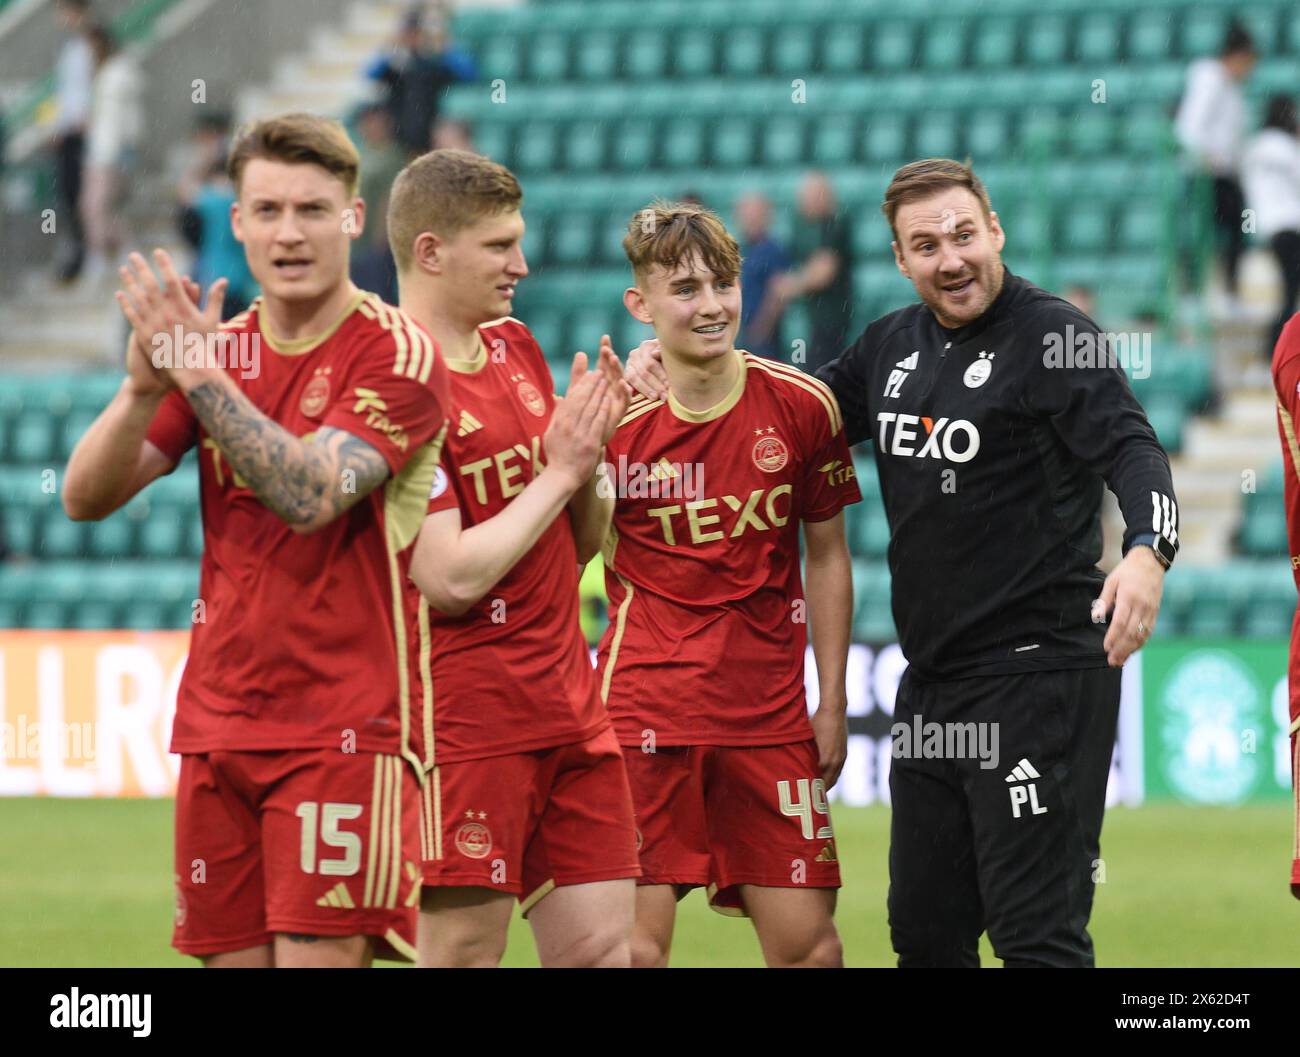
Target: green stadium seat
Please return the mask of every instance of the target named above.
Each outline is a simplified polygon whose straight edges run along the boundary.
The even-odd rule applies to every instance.
[[[629,33],[625,55],[625,68],[629,79],[637,81],[654,81],[664,76],[667,66],[668,53],[667,41],[662,33],[647,28]]]
[[[1140,200],[1123,210],[1120,218],[1118,244],[1122,249],[1155,251],[1163,242],[1165,226],[1162,203],[1154,200]]]
[[[615,347],[621,358],[625,359],[627,354],[638,346],[644,341],[653,337],[653,330],[649,325],[641,323],[624,310],[618,313],[618,322],[614,325],[616,333],[611,335],[611,340],[615,341]]]
[[[475,148],[481,154],[509,168],[515,163],[511,154],[512,127],[506,124],[484,123],[475,128],[474,136]]]
[[[676,76],[680,78],[689,79],[704,78],[712,75],[715,69],[713,38],[707,30],[700,28],[692,28],[679,34],[674,43],[672,51]]]
[[[631,118],[622,122],[615,133],[610,161],[613,168],[622,171],[644,170],[650,167],[655,157],[653,124],[646,118]]]
[[[1223,42],[1226,25],[1226,13],[1222,10],[1204,7],[1188,10],[1182,14],[1182,32],[1180,46],[1181,58],[1189,59],[1216,54]]]
[[[202,555],[204,548],[204,532],[201,517],[196,514],[188,522],[188,552],[190,557],[198,558]]]
[[[976,164],[985,160],[993,160],[1005,155],[1011,141],[1008,116],[1002,111],[979,111],[972,115],[965,126],[966,136],[966,152],[972,157]]]
[[[804,158],[804,137],[806,122],[801,118],[788,117],[782,118],[777,117],[767,122],[764,128],[762,139],[761,162],[772,167],[793,166]]]
[[[1270,500],[1262,500],[1259,495],[1247,498],[1255,500],[1247,503],[1239,541],[1241,553],[1254,557],[1275,557],[1287,555],[1289,549],[1285,513],[1280,503],[1274,505]]]
[[[523,78],[522,60],[527,51],[518,38],[510,34],[494,34],[478,44],[476,52],[483,78],[488,81],[500,78],[511,84]]]
[[[549,242],[550,260],[564,265],[588,265],[593,255],[594,224],[591,214],[574,212],[555,216],[552,221]]]
[[[31,411],[23,414],[13,426],[9,457],[14,461],[48,466],[55,461],[57,448],[53,441],[51,418],[43,411]]]
[[[711,137],[712,159],[715,165],[726,168],[745,168],[752,164],[755,151],[755,141],[753,124],[746,118],[739,116],[720,121],[714,125]]]
[[[976,29],[971,57],[976,66],[1003,69],[1011,67],[1016,60],[1016,23],[1008,19],[991,19],[981,20]]]
[[[777,31],[772,42],[770,67],[773,72],[789,78],[806,78],[816,70],[816,40],[811,28],[804,26],[793,26]]]
[[[1063,145],[1067,151],[1077,157],[1093,158],[1110,153],[1114,141],[1122,123],[1106,105],[1097,104],[1076,112],[1064,129]]]
[[[944,113],[930,113],[917,123],[914,133],[915,152],[922,157],[950,157],[957,153],[958,129],[953,115]]]
[[[24,608],[21,604],[0,600],[0,630],[24,627],[23,612]]]
[[[766,71],[764,61],[764,44],[762,31],[751,26],[736,28],[727,33],[722,43],[722,72],[729,77],[753,77],[762,76]]]
[[[816,125],[813,136],[812,163],[821,166],[832,166],[847,165],[856,161],[859,136],[856,119],[848,115],[835,114],[821,119]]]
[[[574,66],[574,72],[580,81],[604,81],[613,79],[617,75],[618,41],[614,34],[606,32],[598,32],[582,36],[577,42]]]
[[[557,168],[558,156],[558,148],[555,127],[547,122],[537,122],[525,125],[516,138],[514,159],[516,167],[522,172],[544,172]]]
[[[91,600],[65,607],[64,618],[69,627],[88,630],[106,630],[116,628],[119,622],[118,616],[120,607],[110,602]]]
[[[531,80],[545,84],[567,80],[569,58],[568,51],[568,42],[563,34],[544,34],[532,39],[524,50],[528,56],[528,72]]]
[[[956,72],[961,69],[969,28],[964,19],[946,16],[939,20],[928,23],[920,32],[920,62],[923,67],[932,70]]]
[[[39,556],[46,558],[79,558],[88,551],[87,536],[87,527],[85,523],[72,521],[65,516],[62,511],[50,508],[40,523],[38,540]]]
[[[1086,202],[1082,202],[1068,208],[1062,217],[1061,232],[1061,248],[1073,252],[1093,252],[1105,250],[1111,242],[1111,227],[1107,211],[1102,207]]]
[[[884,71],[906,71],[912,67],[914,48],[914,26],[900,19],[892,19],[876,24],[870,46],[871,64],[873,68]]]
[[[1099,12],[1081,15],[1076,36],[1076,59],[1080,64],[1097,63],[1114,63],[1120,51],[1121,39],[1119,18],[1108,13]]]
[[[69,617],[65,615],[65,606],[59,602],[39,599],[35,599],[29,603],[25,611],[24,626],[36,629],[60,629],[75,626]]]
[[[1233,6],[1233,17],[1244,23],[1253,38],[1256,47],[1261,56],[1269,56],[1276,53],[1280,44],[1278,32],[1279,28],[1278,13],[1285,13],[1285,9],[1280,10],[1270,5],[1255,4],[1248,6]],[[1294,8],[1290,13],[1294,15]]]
[[[669,124],[665,131],[661,152],[664,163],[670,168],[679,169],[695,169],[703,164],[705,146],[705,132],[703,122],[697,118],[685,117]]]
[[[1170,58],[1174,26],[1175,13],[1167,11],[1149,10],[1131,15],[1127,34],[1129,62],[1160,62]]]
[[[89,536],[89,555],[103,559],[124,558],[133,555],[136,530],[136,526],[126,511],[117,511],[106,519],[88,524]]]
[[[847,23],[838,23],[827,26],[822,35],[822,45],[823,67],[830,74],[860,73],[865,67],[865,55],[864,28],[861,24]]]
[[[1059,15],[1040,15],[1033,20],[1026,33],[1024,47],[1025,57],[1030,66],[1045,67],[1058,66],[1065,62],[1070,38],[1066,19]]]
[[[152,630],[167,627],[166,613],[168,606],[152,600],[138,599],[123,608],[122,623],[127,630]]]
[[[144,558],[174,558],[186,556],[188,549],[187,529],[189,520],[182,519],[180,510],[156,505],[140,527],[139,537],[140,553]]]
[[[570,128],[566,138],[565,164],[568,169],[580,172],[596,172],[603,169],[606,146],[606,125],[602,122],[591,122],[584,121],[576,123]]]
[[[907,131],[905,122],[899,116],[881,113],[869,116],[866,120],[866,126],[863,138],[863,148],[865,159],[869,162],[891,163],[900,162],[906,156]]]
[[[1159,395],[1152,398],[1145,406],[1149,421],[1163,447],[1171,454],[1181,451],[1183,430],[1187,416],[1182,401],[1175,397]]]

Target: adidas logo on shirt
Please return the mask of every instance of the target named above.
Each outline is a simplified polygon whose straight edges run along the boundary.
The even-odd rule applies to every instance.
[[[910,375],[907,373],[916,369],[919,363],[919,350],[917,350],[903,360],[897,361],[895,369],[891,371],[884,390],[884,396],[891,399],[899,397],[902,385]]]
[[[482,424],[467,411],[462,410],[459,419],[459,427],[456,436],[463,437],[482,428]]]
[[[1030,780],[1042,777],[1027,758],[1022,758],[1005,779],[1011,786],[1009,791],[1013,817],[1020,818],[1022,807],[1028,804],[1032,815],[1045,814],[1048,809],[1038,804],[1036,786]]]
[[[896,363],[897,367],[907,371],[915,370],[919,363],[919,350],[917,350],[904,359]]]

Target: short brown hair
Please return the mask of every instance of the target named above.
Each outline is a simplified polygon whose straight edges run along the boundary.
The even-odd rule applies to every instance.
[[[447,239],[481,219],[520,209],[523,193],[515,176],[505,167],[479,154],[459,149],[439,149],[427,153],[409,163],[395,179],[389,196],[387,226],[390,245],[399,273],[411,265],[415,238],[427,230]]]
[[[734,279],[740,274],[741,255],[736,241],[715,212],[691,203],[656,200],[636,213],[629,222],[623,248],[638,280],[643,279],[655,263],[671,271],[697,251],[704,264],[719,278]]]
[[[991,204],[986,188],[969,163],[962,163],[951,159],[931,158],[909,163],[896,171],[886,191],[881,207],[896,240],[898,236],[895,221],[898,210],[905,204],[928,197],[949,187],[960,186],[972,192],[981,205],[986,221],[991,219]]]
[[[251,122],[240,129],[235,135],[227,162],[227,172],[238,192],[243,171],[248,161],[257,158],[279,161],[291,164],[315,164],[329,172],[343,183],[349,198],[355,196],[360,172],[360,155],[341,124],[334,120],[307,113],[290,113]]]

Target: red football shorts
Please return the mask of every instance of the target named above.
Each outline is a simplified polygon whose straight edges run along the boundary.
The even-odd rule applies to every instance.
[[[228,752],[183,755],[176,799],[175,852],[177,903],[173,945],[183,953],[200,957],[270,943],[277,932],[330,936],[371,935],[378,957],[413,960],[420,885],[420,782],[413,769],[397,756],[329,749]]]
[[[653,754],[629,747],[625,751],[641,841],[642,885],[708,886],[710,906],[722,913],[745,916],[738,886],[838,888],[841,884],[834,837],[814,740],[799,743],[760,747],[661,747]]]
[[[424,885],[498,889],[519,897],[524,914],[555,887],[640,876],[632,804],[623,755],[611,728],[583,743],[436,766],[426,787],[433,836],[433,857],[423,862]]]

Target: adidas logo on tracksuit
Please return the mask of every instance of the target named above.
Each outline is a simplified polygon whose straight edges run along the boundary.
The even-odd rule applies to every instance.
[[[1021,818],[1021,807],[1028,804],[1032,815],[1047,813],[1047,808],[1038,804],[1036,786],[1029,780],[1041,777],[1039,773],[1026,758],[1022,758],[1004,780],[1012,785],[1009,791],[1013,817]]]

